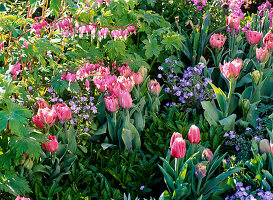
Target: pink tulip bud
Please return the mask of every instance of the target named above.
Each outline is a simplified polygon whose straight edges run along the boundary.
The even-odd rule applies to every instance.
[[[104,97],[105,104],[108,111],[113,112],[119,109],[119,105],[118,98],[116,96],[112,95],[113,96],[109,96],[105,98]]]
[[[15,200],[30,200],[30,198],[20,197],[19,194]]]
[[[127,91],[121,91],[120,94],[119,98],[120,104],[123,108],[131,108],[132,106],[132,99],[130,93]]]
[[[243,64],[242,60],[241,60],[237,58],[238,59],[236,59],[231,62],[224,63],[224,65],[221,65],[220,63],[220,69],[222,73],[225,77],[225,78],[229,79],[230,78],[238,78],[240,71],[242,68]]]
[[[267,47],[262,47],[260,48],[256,48],[256,57],[258,61],[262,63],[266,63],[267,62],[269,58],[269,54],[268,49]]]
[[[46,141],[46,145],[45,143],[42,143],[42,148],[46,150],[48,152],[53,152],[57,150],[58,148],[58,142],[56,136],[53,136],[49,135],[49,141]]]
[[[85,83],[86,87],[87,91],[88,90],[90,86],[90,83],[88,79],[87,78]]]
[[[269,32],[265,35],[265,36],[263,40],[263,45],[271,50],[273,50],[273,33]]]
[[[137,85],[141,84],[143,81],[143,77],[141,73],[139,72],[135,73],[132,73],[132,76],[135,83]]]
[[[211,37],[209,43],[210,41],[210,45],[214,48],[221,49],[223,46],[226,40],[226,36],[220,34],[216,34],[214,33]]]
[[[246,37],[249,43],[250,44],[254,45],[255,44],[259,44],[261,41],[263,36],[262,33],[255,31],[253,31],[249,30],[248,32],[247,30]]]
[[[207,148],[205,149],[204,149],[202,154],[202,158],[210,162],[213,160],[213,154],[211,150]]]
[[[44,129],[45,127],[45,126],[41,121],[38,115],[37,115],[32,118],[33,122],[36,126],[36,127],[40,129]]]
[[[147,75],[147,71],[148,71],[146,67],[145,66],[141,66],[138,71],[142,74],[143,78],[144,77]]]
[[[267,153],[271,151],[270,144],[268,140],[266,139],[264,139],[260,141],[259,144],[259,149],[261,154]]]
[[[52,126],[55,122],[57,118],[57,114],[55,110],[56,109],[42,108],[44,109],[39,109],[37,114],[39,117],[42,123],[46,124],[50,124]]]
[[[49,108],[50,107],[48,103],[46,101],[42,100],[38,100],[37,102],[39,110],[40,109]]]
[[[63,79],[61,80],[66,79],[66,74],[64,74],[66,73],[62,74],[61,79]]]
[[[226,22],[227,26],[228,26],[232,29],[238,29],[240,25],[240,17],[234,14],[231,14],[227,17]]]
[[[155,95],[159,95],[159,94],[161,90],[160,84],[157,82],[155,82],[151,84],[150,88],[150,92]]]
[[[195,168],[195,174],[197,178],[204,178],[206,175],[206,170],[207,172],[206,167],[203,163],[200,163],[196,165]]]
[[[200,132],[199,128],[195,125],[191,125],[191,126],[188,133],[188,138],[191,143],[198,143],[200,140]]]
[[[185,156],[186,150],[186,144],[185,140],[181,137],[179,137],[175,139],[172,144],[171,149],[171,155],[174,157],[179,158],[183,158]]]
[[[170,146],[171,148],[173,144],[175,140],[175,139],[179,138],[183,138],[181,134],[178,132],[174,132],[171,138],[170,142]]]
[[[67,106],[68,105],[64,103],[60,104],[58,103],[54,105],[53,108],[56,112],[59,119],[59,120],[63,120],[62,121],[71,119],[71,109]]]

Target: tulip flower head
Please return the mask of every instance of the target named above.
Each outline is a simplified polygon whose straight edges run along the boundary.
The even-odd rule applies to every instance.
[[[135,73],[132,73],[132,76],[135,83],[137,85],[141,84],[143,81],[143,77],[141,73],[139,72]]]
[[[206,166],[202,163],[200,163],[196,165],[195,168],[195,174],[197,178],[204,178],[206,175],[206,170],[207,172]]]
[[[188,133],[188,138],[191,143],[198,143],[200,140],[200,132],[199,128],[195,125],[191,125],[191,126]]]
[[[214,33],[211,37],[209,43],[210,41],[210,45],[214,48],[221,49],[223,46],[226,40],[226,36],[220,34],[216,34]]]
[[[71,119],[71,109],[67,106],[68,105],[64,103],[60,104],[58,103],[54,105],[53,108],[53,110],[54,108],[56,112],[59,120],[63,120],[62,121]]]
[[[108,111],[113,112],[119,109],[119,105],[118,98],[116,96],[112,95],[113,96],[109,96],[105,98],[104,97],[105,104]]]
[[[231,14],[227,17],[226,22],[227,26],[228,26],[232,29],[238,29],[240,25],[240,18],[239,16],[232,13],[233,14]]]
[[[186,143],[184,139],[181,137],[183,136],[179,137],[175,139],[174,140],[171,147],[171,155],[176,158],[183,158],[185,156],[186,150]]]
[[[207,148],[205,149],[204,149],[202,154],[202,158],[209,162],[211,162],[213,159],[213,154],[211,150]]]
[[[37,102],[39,110],[40,109],[49,108],[50,106],[48,105],[50,104],[43,100],[38,100]]]
[[[263,45],[271,50],[273,50],[273,33],[270,32],[266,34],[263,40]]]
[[[170,142],[170,146],[171,148],[173,144],[175,139],[179,138],[183,138],[182,135],[178,132],[174,132],[171,138]]]
[[[269,52],[267,47],[263,47],[259,48],[256,48],[256,56],[257,60],[261,63],[266,63],[268,61],[269,57]]]
[[[143,78],[144,77],[147,75],[147,71],[148,71],[146,67],[145,66],[141,66],[138,71],[142,74]]]
[[[130,93],[127,91],[122,91],[121,90],[119,99],[121,107],[126,108],[131,108],[132,106],[132,99]]]
[[[41,121],[39,116],[37,115],[32,118],[33,122],[36,126],[36,127],[40,129],[44,129],[45,127],[45,126]]]
[[[57,118],[57,114],[55,110],[56,109],[43,108],[45,109],[39,109],[37,114],[39,117],[42,123],[46,124],[50,124],[52,126],[55,122]]]
[[[160,84],[156,81],[157,82],[152,83],[150,87],[150,92],[153,94],[158,96],[161,90]]]
[[[271,151],[271,149],[269,141],[266,139],[264,139],[260,141],[259,144],[259,149],[261,154],[267,153]]]
[[[248,32],[247,30],[246,36],[247,40],[249,43],[249,44],[253,45],[258,44],[260,43],[263,37],[262,33],[255,31],[253,31],[249,30]]]
[[[30,198],[20,197],[19,194],[15,200],[30,200]]]
[[[53,136],[49,135],[49,141],[46,141],[46,145],[45,143],[42,143],[42,148],[46,150],[48,152],[53,152],[57,150],[58,148],[58,142],[56,136]]]
[[[243,64],[242,60],[241,60],[237,58],[238,59],[236,59],[231,62],[224,63],[224,65],[221,65],[220,63],[220,69],[222,73],[225,77],[227,79],[234,78],[238,78],[240,71],[242,68]]]

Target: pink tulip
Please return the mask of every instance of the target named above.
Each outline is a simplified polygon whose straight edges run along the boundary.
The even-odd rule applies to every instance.
[[[148,70],[147,69],[145,66],[141,66],[138,71],[139,72],[141,73],[143,77],[145,77],[147,73]]]
[[[45,143],[42,143],[42,148],[46,150],[48,152],[53,152],[57,150],[58,148],[58,142],[56,136],[53,136],[49,135],[49,141],[46,141],[46,145]]]
[[[249,30],[248,32],[247,30],[246,37],[249,43],[253,45],[255,44],[259,44],[261,41],[263,36],[262,33],[255,31],[253,31]]]
[[[240,25],[240,17],[234,14],[231,14],[227,17],[226,22],[227,26],[228,26],[233,29],[238,29]]]
[[[123,76],[127,78],[131,76],[131,70],[129,66],[121,66],[123,67],[119,67],[118,70],[119,71],[121,76]]]
[[[27,50],[28,48],[28,42],[24,41],[24,45]]]
[[[243,64],[242,60],[241,60],[237,58],[238,59],[236,59],[231,62],[224,63],[224,65],[221,65],[220,63],[220,69],[222,73],[225,77],[225,78],[229,79],[230,78],[235,78],[233,77],[237,78],[239,75],[240,71],[242,68]]]
[[[42,100],[38,100],[37,102],[39,110],[40,109],[49,108],[49,105],[46,101]]]
[[[135,84],[135,83],[130,77],[128,78],[123,77],[125,76],[120,76],[117,78],[117,82],[120,84],[120,88],[123,90],[125,90],[131,92]]]
[[[209,43],[210,41],[210,45],[214,48],[221,49],[223,46],[226,40],[226,36],[220,34],[216,34],[214,33],[211,37]]]
[[[213,154],[211,150],[207,148],[205,149],[204,149],[202,154],[202,158],[210,162],[213,160]]]
[[[30,198],[20,197],[19,194],[15,200],[30,200]]]
[[[195,125],[191,125],[191,126],[188,133],[188,138],[191,143],[198,143],[200,140],[200,132],[199,128]]]
[[[119,102],[120,100],[120,105],[124,108],[131,108],[132,106],[132,99],[130,93],[127,91],[121,91],[120,93]]]
[[[269,58],[269,54],[268,49],[267,47],[263,47],[259,48],[256,48],[256,57],[259,62],[265,63],[267,62]]]
[[[32,118],[33,122],[37,127],[37,128],[42,129],[46,128],[45,127],[45,126],[41,121],[38,115],[37,115]]]
[[[159,83],[157,82],[155,82],[151,84],[150,88],[150,92],[155,95],[159,95],[161,88]]]
[[[50,124],[52,126],[55,122],[57,118],[57,114],[55,110],[56,109],[43,108],[45,109],[39,109],[37,114],[39,117],[42,123],[46,124]]]
[[[56,112],[59,119],[59,120],[63,120],[62,121],[71,119],[71,109],[67,106],[68,105],[64,103],[60,104],[58,103],[54,105],[53,108],[53,110],[54,108]]]
[[[181,134],[178,132],[174,132],[171,138],[170,142],[170,146],[171,148],[173,144],[175,140],[175,139],[179,138],[183,138]]]
[[[118,98],[116,96],[112,95],[113,96],[109,96],[105,98],[104,97],[105,104],[108,111],[113,112],[119,109],[119,105]]]
[[[135,73],[132,73],[132,76],[135,83],[137,85],[141,84],[143,81],[143,77],[141,73],[139,72]]]
[[[121,87],[119,83],[115,82],[113,83],[110,85],[109,85],[108,89],[112,94],[113,95],[114,95],[119,98],[121,90]]]
[[[273,50],[273,33],[269,32],[265,35],[265,36],[263,40],[263,45],[271,50]]]
[[[179,158],[183,158],[185,156],[186,150],[186,144],[185,140],[181,137],[179,137],[175,139],[171,147],[171,155],[174,157]]]

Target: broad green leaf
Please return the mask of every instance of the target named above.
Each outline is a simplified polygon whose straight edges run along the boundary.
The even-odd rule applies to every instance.
[[[236,129],[235,128],[235,121],[237,116],[235,115],[237,114],[233,114],[219,121],[220,124],[224,126],[224,130],[228,131]]]
[[[215,93],[217,100],[218,103],[223,114],[224,113],[226,112],[227,104],[227,98],[225,94],[221,89],[216,87],[215,85],[210,82],[209,83],[212,87]]]

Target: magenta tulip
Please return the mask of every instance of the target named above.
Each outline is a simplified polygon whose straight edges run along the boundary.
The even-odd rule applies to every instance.
[[[160,84],[157,82],[155,82],[151,84],[150,88],[150,92],[155,95],[159,95],[159,94],[161,90]]]
[[[248,32],[247,30],[246,36],[247,40],[251,45],[258,44],[261,42],[263,36],[262,33],[255,31],[253,31],[249,30]]]
[[[210,45],[214,48],[221,49],[223,46],[226,40],[226,36],[220,34],[216,34],[214,33],[211,37],[209,43],[210,41]]]
[[[171,148],[173,144],[175,139],[179,138],[183,138],[182,135],[178,132],[174,132],[171,138],[170,142],[170,146]]]
[[[176,158],[183,158],[185,156],[186,150],[186,144],[185,140],[181,137],[179,137],[175,139],[172,144],[171,149],[171,155]]]
[[[266,34],[263,40],[263,45],[271,50],[273,50],[273,33],[270,32]]]
[[[231,14],[227,17],[226,22],[227,26],[228,26],[232,29],[238,29],[240,25],[240,18],[239,16],[234,14]]]
[[[188,138],[191,143],[198,143],[200,140],[200,132],[199,128],[195,125],[192,125],[189,130],[188,134]]]
[[[130,93],[127,91],[121,91],[120,93],[119,102],[120,100],[120,105],[124,108],[131,108],[132,106],[132,99]]]
[[[113,112],[119,109],[119,105],[118,98],[116,96],[112,95],[113,96],[109,96],[105,98],[104,97],[105,104],[108,111]]]
[[[42,100],[38,100],[37,102],[39,110],[40,109],[49,108],[49,105],[46,101]]]
[[[30,200],[30,198],[20,197],[19,194],[15,200]]]
[[[269,58],[269,54],[268,49],[267,47],[262,47],[260,48],[256,48],[256,57],[258,61],[262,63],[266,63],[267,62]]]
[[[135,83],[137,85],[141,84],[143,81],[143,77],[141,73],[139,72],[135,73],[132,73],[132,76]]]
[[[224,63],[224,65],[221,65],[220,63],[220,69],[222,73],[225,77],[225,78],[229,79],[230,78],[235,78],[233,77],[237,78],[239,75],[240,71],[242,68],[243,64],[242,60],[241,60],[237,58],[238,59],[236,59],[231,62]]]
[[[56,112],[59,120],[63,120],[62,121],[71,119],[71,109],[67,106],[68,105],[64,103],[60,104],[58,103],[54,105],[53,108],[53,110],[54,108]]]
[[[58,148],[58,142],[56,136],[53,136],[49,135],[49,141],[46,141],[46,145],[45,143],[42,143],[42,148],[46,150],[48,152],[53,152],[57,150]]]
[[[33,122],[36,126],[36,127],[40,129],[44,129],[45,127],[45,126],[41,121],[38,115],[37,115],[32,118]]]
[[[42,123],[47,124],[53,125],[55,122],[57,118],[57,114],[55,110],[56,109],[43,108],[45,109],[39,109],[37,114],[39,117]]]

